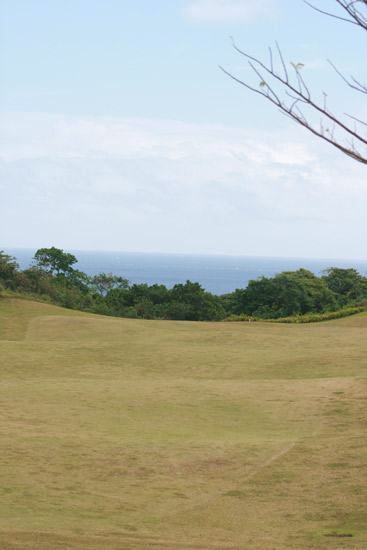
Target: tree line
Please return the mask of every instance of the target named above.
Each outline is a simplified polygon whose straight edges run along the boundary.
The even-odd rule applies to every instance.
[[[367,305],[367,279],[352,268],[344,269],[335,267],[325,268],[320,278],[304,268],[293,271],[285,271],[270,278],[262,277],[256,280],[250,280],[246,288],[238,289],[231,293],[217,296],[205,291],[198,282],[179,283],[169,289],[164,285],[131,284],[126,278],[109,273],[100,273],[91,277],[74,267],[78,260],[75,256],[55,247],[38,249],[34,256],[32,265],[28,269],[20,270],[16,259],[0,251],[0,296],[12,292],[42,299],[63,307],[94,313],[119,317],[201,321],[218,321],[235,316],[259,319],[274,319],[316,313],[326,313],[357,306]]]

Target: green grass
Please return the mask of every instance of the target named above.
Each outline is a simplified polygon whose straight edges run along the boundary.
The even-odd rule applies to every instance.
[[[314,325],[286,325],[263,323],[203,323],[135,320],[94,316],[30,301],[7,299],[0,301],[1,448],[0,489],[0,549],[134,549],[169,548],[278,550],[295,549],[366,550],[367,542],[365,501],[367,496],[365,443],[362,438],[366,428],[367,314]]]

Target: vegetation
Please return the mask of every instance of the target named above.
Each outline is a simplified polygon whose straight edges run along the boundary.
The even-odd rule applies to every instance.
[[[43,248],[36,251],[34,258],[36,265],[39,269],[44,269],[47,274],[51,275],[55,274],[59,277],[62,273],[65,276],[70,276],[73,271],[72,265],[77,263],[77,258],[72,254],[63,252],[63,251],[54,247],[49,248]]]
[[[17,287],[17,282],[18,270],[19,266],[16,261],[16,259],[10,256],[3,253],[3,251],[0,251],[0,297],[1,295],[2,288],[9,288],[11,289]]]
[[[246,288],[221,296],[216,296],[204,290],[199,283],[188,281],[184,284],[177,284],[170,290],[163,285],[131,284],[126,278],[104,273],[90,277],[72,266],[78,261],[75,256],[53,247],[40,249],[35,253],[33,266],[20,272],[16,259],[0,252],[0,289],[39,298],[67,308],[106,315],[131,318],[202,321],[263,319],[275,319],[286,323],[291,318],[298,322],[311,322],[344,316],[358,312],[355,308],[367,305],[367,280],[354,269],[327,268],[319,278],[308,270],[285,271],[270,278],[263,277],[257,280],[251,280]]]
[[[42,303],[6,297],[0,301],[0,330],[1,452],[0,547],[9,550],[47,550],[61,548],[76,550],[214,549],[219,550],[305,550],[367,549],[365,503],[367,498],[365,448],[366,398],[367,314],[363,314],[322,324],[294,325],[259,323],[240,324],[155,321],[103,317]]]
[[[318,322],[341,318],[367,311],[367,306],[361,306],[359,307],[347,308],[337,311],[326,313],[309,313],[302,315],[296,315],[285,317],[266,319],[260,319],[264,322],[291,323],[307,323]],[[258,318],[244,314],[238,315],[233,314],[223,320],[227,322],[232,322],[247,321],[249,322],[258,320]]]
[[[227,309],[229,314],[249,316],[261,319],[273,319],[310,314],[322,314],[336,311],[349,306],[355,306],[357,302],[363,301],[367,296],[367,278],[363,277],[354,269],[328,268],[320,279],[308,270],[302,269],[293,272],[285,271],[272,278],[263,277],[258,280],[251,280],[246,289],[238,289],[231,295],[226,295]]]

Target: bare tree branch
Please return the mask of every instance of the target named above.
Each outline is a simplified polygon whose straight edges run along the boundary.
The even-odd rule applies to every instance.
[[[359,9],[355,7],[358,4],[367,4],[366,0],[357,0],[353,1],[343,0],[335,0],[340,7],[346,11],[350,18],[345,18],[329,12],[320,9],[307,0],[304,0],[305,5],[306,4],[316,11],[320,13],[339,20],[353,24],[367,30],[367,18]]]
[[[351,83],[337,68],[330,60],[327,60],[328,62],[335,71],[349,87],[358,91],[362,93],[367,94],[367,87],[359,82],[352,76],[350,77],[354,84]]]
[[[291,62],[292,71],[288,71],[283,55],[278,43],[276,41],[276,50],[279,58],[281,69],[276,70],[272,50],[269,46],[270,59],[268,64],[240,49],[232,39],[232,45],[239,54],[245,57],[252,71],[259,80],[258,86],[250,84],[247,80],[241,79],[221,67],[222,71],[235,81],[251,91],[262,96],[277,107],[284,114],[305,128],[310,132],[333,146],[348,156],[362,163],[367,165],[367,133],[361,131],[361,126],[367,127],[367,123],[355,116],[344,113],[354,124],[350,124],[339,116],[330,111],[327,105],[327,94],[323,93],[323,99],[321,103],[313,99],[311,92],[300,72],[304,64]],[[316,11],[343,21],[355,24],[367,30],[367,18],[358,7],[362,4],[367,13],[367,0],[335,0],[339,7],[345,10],[350,18],[341,17],[324,11],[314,6],[306,0],[303,1]],[[352,76],[348,79],[329,61],[332,67],[341,78],[344,83],[354,90],[367,95],[367,87]],[[312,113],[318,113],[321,117],[318,125],[312,122],[306,115],[303,109],[307,109]],[[277,90],[279,86],[284,89],[282,93]],[[280,98],[284,92],[285,99]]]

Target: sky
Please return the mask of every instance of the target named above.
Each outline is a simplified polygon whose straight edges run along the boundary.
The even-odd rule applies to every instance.
[[[350,90],[327,62],[330,58],[342,73],[365,82],[365,35],[361,29],[315,12],[301,0],[100,0],[0,0],[0,248],[37,248],[55,246],[64,250],[100,250],[316,258],[367,259],[367,169],[305,131],[260,97],[229,78],[219,67],[258,87],[259,79],[233,45],[261,59],[268,60],[268,47],[279,43],[288,69],[291,63],[304,63],[302,74],[317,101],[327,97],[328,104],[337,114],[347,112],[367,121],[367,103],[364,95]],[[335,0],[319,0],[317,6],[339,14]]]

